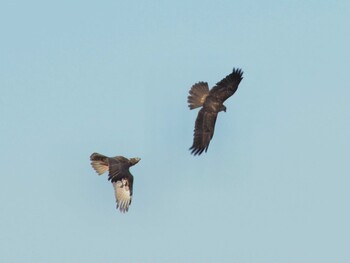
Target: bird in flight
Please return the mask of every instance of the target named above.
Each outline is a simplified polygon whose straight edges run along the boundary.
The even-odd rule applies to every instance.
[[[202,107],[198,114],[195,124],[193,145],[190,147],[191,154],[198,155],[202,154],[204,150],[206,153],[214,133],[215,124],[219,111],[226,111],[226,106],[222,103],[235,93],[242,79],[243,71],[240,69],[233,68],[233,72],[220,81],[209,91],[208,82],[198,82],[192,86],[189,92],[188,101],[190,110],[200,107]]]
[[[122,156],[108,157],[98,153],[93,153],[90,157],[92,167],[100,176],[107,171],[109,172],[108,179],[112,182],[114,189],[117,206],[115,207],[124,213],[128,211],[130,205],[132,200],[133,188],[133,177],[129,170],[130,167],[138,163],[142,159],[138,158],[132,158],[128,159]]]

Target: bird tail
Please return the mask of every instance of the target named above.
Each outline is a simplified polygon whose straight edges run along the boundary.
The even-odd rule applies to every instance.
[[[93,168],[98,174],[99,175],[101,175],[107,171],[108,171],[109,167],[108,164],[108,157],[105,156],[97,153],[94,153],[90,156],[91,164]]]
[[[188,98],[189,107],[191,110],[202,106],[205,100],[209,93],[209,89],[208,84],[207,82],[198,82],[191,87]]]

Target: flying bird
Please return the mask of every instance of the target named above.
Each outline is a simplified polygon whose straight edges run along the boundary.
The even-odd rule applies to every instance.
[[[130,173],[129,168],[137,163],[142,159],[138,158],[132,158],[128,159],[122,156],[108,157],[98,153],[93,153],[90,157],[92,168],[97,172],[99,176],[108,171],[109,172],[108,179],[112,182],[114,189],[117,206],[115,207],[124,213],[128,211],[130,205],[132,200],[133,188],[133,175]]]
[[[226,106],[222,103],[235,93],[242,78],[243,70],[234,68],[232,73],[228,75],[218,83],[209,91],[208,82],[198,82],[192,86],[189,92],[188,101],[190,110],[200,107],[202,107],[198,114],[195,124],[193,145],[190,147],[191,154],[198,155],[202,154],[204,150],[206,153],[214,133],[215,124],[219,111],[226,111]]]

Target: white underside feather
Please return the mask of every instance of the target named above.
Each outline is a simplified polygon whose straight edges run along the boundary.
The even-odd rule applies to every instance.
[[[115,196],[117,204],[117,209],[118,207],[120,211],[125,213],[126,212],[128,211],[129,207],[131,201],[130,190],[127,184],[127,180],[123,179],[121,181],[113,182],[113,186],[115,191]]]

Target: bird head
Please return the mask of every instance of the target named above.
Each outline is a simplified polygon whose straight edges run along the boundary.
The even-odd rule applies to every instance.
[[[130,158],[129,161],[131,165],[132,166],[138,163],[141,159],[141,158],[136,157],[134,158]]]

